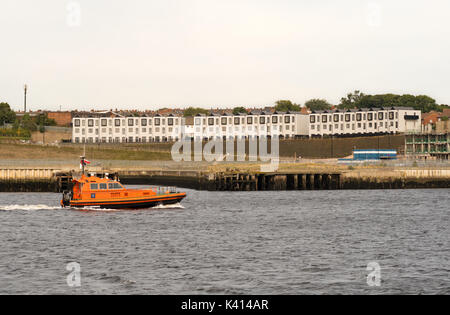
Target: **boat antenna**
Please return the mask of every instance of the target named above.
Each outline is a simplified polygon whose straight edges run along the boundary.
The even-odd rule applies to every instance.
[[[86,144],[84,143],[83,151],[83,155],[80,157],[81,161],[80,164],[81,162],[82,175],[86,174],[85,173],[85,167],[86,163],[85,162],[86,148]]]

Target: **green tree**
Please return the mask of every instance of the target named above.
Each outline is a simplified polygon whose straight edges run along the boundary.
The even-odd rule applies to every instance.
[[[399,107],[411,107],[417,110],[421,110],[423,112],[438,111],[442,111],[443,107],[437,104],[435,100],[429,96],[423,95],[416,96],[408,94],[402,95],[390,94],[366,95],[356,90],[354,93],[349,93],[346,98],[342,98],[338,108],[342,109],[363,108]]]
[[[0,126],[2,126],[6,123],[12,123],[15,121],[16,117],[15,113],[11,109],[8,103],[1,102],[0,105]]]
[[[36,125],[51,126],[55,126],[57,125],[55,120],[53,119],[48,118],[48,114],[47,113],[43,113],[36,116],[33,120],[33,121]]]
[[[20,123],[18,119],[15,119],[13,124],[12,127],[13,130],[16,131],[19,129],[20,125]]]
[[[275,110],[278,111],[282,112],[293,111],[299,111],[301,110],[301,106],[298,105],[293,103],[289,100],[278,100],[276,103]]]
[[[36,125],[31,118],[29,114],[25,114],[22,119],[20,123],[20,127],[25,130],[32,132],[37,130],[37,126]]]
[[[184,117],[188,117],[197,115],[198,114],[203,114],[207,115],[209,112],[208,110],[201,108],[188,107],[184,112]]]
[[[323,99],[311,99],[305,103],[305,106],[311,110],[311,111],[320,110],[327,110],[331,109],[332,105],[325,100]]]
[[[343,109],[351,109],[357,107],[361,100],[361,98],[365,95],[362,93],[358,90],[357,90],[352,93],[347,94],[347,96],[343,98],[341,98],[341,102],[338,106],[338,108]]]
[[[233,110],[233,115],[238,115],[240,113],[247,113],[246,109],[243,107],[235,107]]]

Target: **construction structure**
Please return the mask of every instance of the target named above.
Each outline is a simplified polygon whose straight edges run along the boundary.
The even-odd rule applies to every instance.
[[[432,133],[428,134],[409,134],[405,136],[405,153],[407,157],[416,159],[425,160],[431,159],[442,160],[449,160],[450,148],[450,133]]]

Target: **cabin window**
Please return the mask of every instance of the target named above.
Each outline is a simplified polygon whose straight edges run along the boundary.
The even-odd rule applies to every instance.
[[[91,184],[90,186],[91,190],[98,190],[98,184]]]
[[[107,189],[107,184],[105,183],[100,183],[100,189]]]
[[[122,188],[119,183],[109,183],[108,185],[108,189],[120,189]]]

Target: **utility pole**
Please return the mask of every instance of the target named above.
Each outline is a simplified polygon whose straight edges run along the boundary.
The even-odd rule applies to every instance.
[[[24,112],[25,114],[27,110],[26,107],[26,103],[27,91],[28,87],[25,83],[24,88]]]

